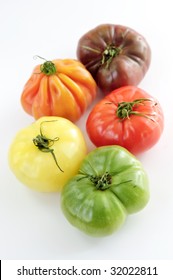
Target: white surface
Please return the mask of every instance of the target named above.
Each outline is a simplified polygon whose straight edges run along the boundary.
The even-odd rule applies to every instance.
[[[9,259],[173,259],[173,187],[172,183],[173,133],[173,91],[172,87],[173,71],[173,35],[172,31],[173,21],[171,1],[131,0],[106,0],[85,1],[77,0],[56,0],[4,1],[0,0],[0,52],[1,56],[0,77],[0,92],[1,96],[0,109],[1,118],[0,125],[1,138],[0,199],[0,259]],[[33,192],[19,182],[9,170],[7,156],[9,146],[17,131],[32,122],[33,118],[24,112],[20,104],[20,97],[24,84],[29,77],[34,66],[41,62],[32,59],[34,55],[39,55],[47,59],[62,58],[76,58],[76,49],[79,38],[87,31],[102,23],[122,24],[133,28],[146,38],[152,49],[152,60],[150,68],[145,77],[139,86],[158,99],[162,105],[165,115],[165,129],[160,141],[149,151],[139,156],[149,176],[151,197],[148,206],[141,212],[128,218],[124,226],[117,232],[109,237],[97,239],[87,236],[71,226],[64,218],[59,205],[60,194],[46,194]],[[89,111],[77,123],[85,134],[89,150],[93,148],[86,135],[85,128],[85,121]]]

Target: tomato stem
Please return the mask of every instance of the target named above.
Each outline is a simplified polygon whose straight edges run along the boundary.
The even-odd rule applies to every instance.
[[[84,46],[86,45],[82,46],[82,48],[96,53],[100,54],[100,50],[95,49],[88,46]]]
[[[97,190],[102,190],[102,191],[107,189],[111,186],[108,186],[111,184],[112,180],[112,179],[111,175],[107,172],[106,172],[102,175],[97,175],[97,176],[86,174],[85,174],[82,172],[80,172],[80,174],[85,175],[85,176],[78,179],[77,181],[84,179],[84,178],[88,178],[95,186]]]
[[[144,117],[149,119],[153,121],[153,120],[150,116],[154,115],[153,114],[149,115],[148,113],[143,113],[133,110],[134,108],[134,106],[143,105],[145,105],[145,102],[148,101],[152,102],[152,100],[147,98],[140,98],[142,99],[137,99],[131,102],[122,102],[118,103],[118,107],[116,113],[117,116],[121,119],[125,119],[130,117],[130,115],[135,115]],[[156,103],[153,105],[155,106],[158,104]]]
[[[41,127],[43,123],[48,122],[53,122],[51,121],[45,121],[40,124],[40,134],[36,136],[33,140],[34,145],[41,151],[44,152],[48,153],[47,152],[51,153],[52,156],[57,166],[61,172],[64,172],[60,167],[57,161],[56,157],[54,153],[54,149],[49,148],[54,144],[54,142],[59,140],[59,137],[57,137],[53,139],[48,138],[44,135],[43,135],[42,131],[42,127]],[[56,121],[55,119],[54,121]]]
[[[55,64],[51,61],[47,61],[47,60],[37,55],[38,56],[33,57],[35,58],[39,58],[43,60],[45,60],[45,61],[44,63],[40,65],[40,69],[41,73],[43,73],[48,76],[55,74],[57,72]]]
[[[104,51],[103,50],[101,64],[102,65],[106,63],[106,68],[108,68],[113,58],[117,56],[121,53],[121,49],[120,47],[116,47],[111,45],[108,45]]]
[[[108,186],[111,184],[112,180],[112,179],[111,175],[107,172],[105,174],[98,176],[92,176],[94,175],[90,176],[90,179],[93,184],[94,183],[95,186],[97,190],[102,190],[102,191],[107,189],[111,186]]]

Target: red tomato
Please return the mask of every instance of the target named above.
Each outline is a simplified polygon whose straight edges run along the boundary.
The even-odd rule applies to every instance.
[[[156,144],[162,134],[164,123],[164,118],[162,109],[158,101],[143,90],[134,86],[125,86],[113,91],[98,103],[96,105],[90,113],[87,120],[86,126],[87,132],[92,142],[97,146],[114,145],[118,145],[122,146],[135,154],[146,151]]]

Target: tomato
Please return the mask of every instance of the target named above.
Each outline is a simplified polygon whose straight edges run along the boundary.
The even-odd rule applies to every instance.
[[[36,119],[37,119],[43,116],[57,116],[66,118],[74,122],[78,120],[85,111],[90,104],[94,99],[96,95],[96,91],[97,87],[95,82],[90,73],[86,69],[83,64],[76,60],[68,59],[59,59],[51,61],[46,61],[42,64],[35,67],[31,76],[25,85],[21,97],[21,103],[25,111]]]
[[[164,117],[162,109],[158,101],[153,97],[140,88],[133,86],[126,86],[115,90],[98,102],[89,115],[86,124],[86,129],[91,141],[97,146],[114,145],[119,145],[124,147],[134,154],[138,154],[147,150],[157,143],[162,133],[164,125]]]
[[[80,38],[77,47],[77,57],[86,67],[90,72],[101,90],[106,94],[113,90],[122,86],[131,85],[138,85],[145,75],[150,65],[151,57],[151,49],[145,38],[140,34],[134,30],[126,26],[110,24],[102,24],[89,31]]]
[[[64,214],[68,221],[74,226],[88,234],[94,236],[105,236],[111,234],[123,224],[128,214],[131,214],[139,211],[145,207],[149,200],[149,196],[148,177],[141,164],[135,157],[125,149],[119,146],[106,146],[104,147],[96,148],[86,156],[81,165],[78,174],[71,178],[64,187],[61,196],[61,206]]]
[[[79,128],[73,123],[66,119],[58,117],[42,117],[30,125],[18,132],[10,146],[9,151],[9,163],[12,171],[15,175],[22,183],[31,188],[38,191],[47,192],[60,191],[68,180],[77,173],[80,165],[87,152],[85,141]]]

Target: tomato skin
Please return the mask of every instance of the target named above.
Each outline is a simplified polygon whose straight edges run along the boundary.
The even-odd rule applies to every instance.
[[[96,95],[97,87],[95,82],[91,75],[80,61],[75,60],[71,59],[57,59],[51,62],[55,65],[56,72],[48,75],[40,70],[44,64],[36,66],[31,75],[31,76],[25,85],[21,97],[21,103],[23,108],[27,113],[31,115],[36,119],[37,119],[43,116],[56,116],[66,118],[75,123],[82,115],[94,99]]]
[[[126,26],[110,24],[102,24],[89,31],[80,38],[77,47],[77,57],[86,67],[90,72],[96,81],[99,88],[106,94],[117,88],[128,85],[138,85],[145,75],[150,65],[151,59],[151,50],[145,38],[140,34],[134,30]]]
[[[80,165],[87,152],[86,144],[80,129],[73,123],[66,119],[58,117],[42,117],[17,133],[9,148],[9,164],[12,171],[19,181],[20,181],[25,185],[34,190],[44,192],[52,192],[61,191],[65,183],[73,176],[77,173]],[[43,150],[43,151],[34,145],[33,139],[40,134],[40,128],[43,135],[49,139],[52,139],[50,143],[50,147],[53,151],[59,167],[56,164],[55,160],[50,152]]]
[[[134,154],[138,154],[147,150],[154,146],[158,141],[163,131],[164,125],[164,117],[162,109],[158,101],[150,95],[143,90],[137,87],[133,86],[126,86],[120,88],[113,91],[94,106],[88,117],[86,124],[86,129],[90,139],[97,147],[101,146],[110,145],[118,145],[122,146],[127,149]],[[132,114],[127,117],[123,119],[117,116],[118,104],[122,102],[132,102],[137,99],[141,99],[146,98],[152,101],[145,101],[142,103],[134,106],[133,109],[137,114]],[[145,114],[143,116],[139,114]]]
[[[82,162],[80,169],[77,175],[70,179],[64,187],[61,196],[61,205],[64,215],[71,224],[87,234],[94,236],[106,236],[111,234],[122,226],[128,214],[136,213],[141,210],[147,205],[149,198],[148,177],[141,164],[134,156],[122,147],[113,145],[97,148],[88,154]]]

